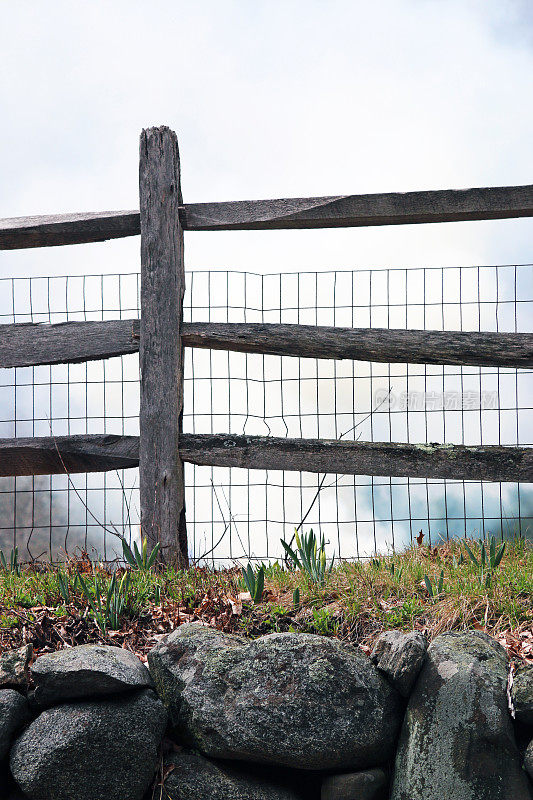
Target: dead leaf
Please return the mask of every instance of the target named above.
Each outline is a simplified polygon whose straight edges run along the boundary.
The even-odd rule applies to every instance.
[[[229,595],[228,600],[231,607],[232,614],[235,616],[240,616],[242,613],[242,601],[237,598],[236,600]]]

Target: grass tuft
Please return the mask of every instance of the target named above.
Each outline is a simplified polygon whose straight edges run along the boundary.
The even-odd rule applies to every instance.
[[[502,641],[514,659],[533,660],[533,547],[521,538],[508,542],[488,581],[477,556],[482,545],[455,540],[434,548],[416,544],[403,553],[371,559],[367,562],[338,562],[317,581],[304,569],[288,569],[280,561],[263,566],[264,586],[251,597],[240,567],[218,570],[196,567],[188,570],[121,568],[115,569],[92,563],[85,553],[56,568],[41,565],[0,568],[0,652],[32,641],[36,654],[90,641],[103,641],[136,651],[143,659],[158,639],[182,623],[198,620],[218,628],[255,637],[274,631],[299,631],[337,637],[370,650],[377,635],[385,629],[420,630],[431,639],[445,630],[480,629]],[[101,617],[111,594],[111,618]],[[492,559],[500,553],[492,548]],[[491,556],[488,542],[487,559]]]

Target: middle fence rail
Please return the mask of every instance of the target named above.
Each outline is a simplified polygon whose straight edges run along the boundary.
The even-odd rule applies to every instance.
[[[0,248],[9,249],[70,244],[141,234],[141,319],[47,325],[18,323],[0,326],[0,368],[82,362],[140,351],[141,389],[139,436],[101,435],[0,439],[0,476],[93,472],[140,466],[141,528],[152,546],[160,541],[164,558],[186,564],[188,556],[186,524],[184,462],[203,465],[332,473],[521,482],[533,481],[533,448],[516,446],[389,443],[217,434],[183,434],[184,347],[329,359],[367,360],[376,362],[531,368],[533,364],[533,333],[484,333],[351,328],[282,324],[183,322],[183,299],[185,288],[183,237],[184,230],[245,230],[423,223],[533,216],[533,190],[532,186],[307,199],[183,205],[181,194],[177,138],[167,127],[142,131],[140,153],[140,212],[123,212],[0,221]]]

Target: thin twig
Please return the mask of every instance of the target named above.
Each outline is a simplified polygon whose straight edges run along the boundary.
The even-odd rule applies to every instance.
[[[389,398],[392,392],[392,386],[381,402],[351,428],[344,432],[339,438],[339,440],[353,431],[371,417]],[[324,485],[327,473],[325,473],[321,479],[314,497],[306,513],[295,530],[295,533],[299,531],[305,522],[311,511]],[[292,546],[295,536],[294,532],[288,546]],[[336,476],[336,480],[330,485],[334,485],[343,474]],[[286,554],[284,557],[285,562],[287,563],[288,556]],[[357,442],[360,438],[360,435],[356,440]]]

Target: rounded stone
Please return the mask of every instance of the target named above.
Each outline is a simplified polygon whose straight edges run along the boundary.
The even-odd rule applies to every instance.
[[[168,708],[178,739],[211,757],[282,765],[307,769],[363,769],[384,763],[393,754],[402,714],[400,697],[360,650],[336,640],[314,635],[294,633],[271,634],[252,641],[195,624],[180,626],[149,653],[148,663],[158,691]]]
[[[322,785],[321,800],[387,800],[389,782],[386,772],[382,769],[374,769],[360,772],[326,776],[323,780]]]
[[[255,775],[249,771],[235,768],[225,763],[213,763],[199,754],[175,753],[164,763],[164,772],[169,771],[165,780],[161,800],[300,800],[301,796],[289,788],[284,786],[273,777],[269,779]]]
[[[396,759],[391,800],[522,800],[531,800],[527,778],[521,766],[507,699],[508,659],[504,648],[488,635],[477,631],[445,633],[435,639],[428,649],[428,655],[408,704]]]
[[[29,662],[32,656],[33,648],[31,643],[15,650],[6,651],[0,654],[0,689],[17,687],[26,688],[28,681],[28,668]]]
[[[414,631],[407,633],[397,630],[390,630],[382,633],[377,639],[371,654],[371,659],[376,666],[388,679],[403,697],[408,697],[422,668],[427,652],[427,640],[420,632]]]
[[[23,726],[30,718],[30,714],[28,704],[24,696],[12,689],[0,690],[0,761],[2,761],[8,753],[13,737]]]
[[[114,701],[106,700],[66,704],[43,711],[12,746],[10,757],[10,769],[17,783],[30,800],[129,800],[141,800],[154,775],[158,759],[158,749],[167,723],[167,712],[152,690],[142,690],[121,697]]]
[[[153,687],[149,672],[135,654],[122,648],[97,644],[88,644],[41,655],[30,668],[32,677],[35,683],[35,702],[44,707],[68,700],[90,697],[97,697],[147,687]]]
[[[516,716],[516,720],[526,725],[533,727],[533,666],[532,664],[519,668],[514,676],[511,694]]]

